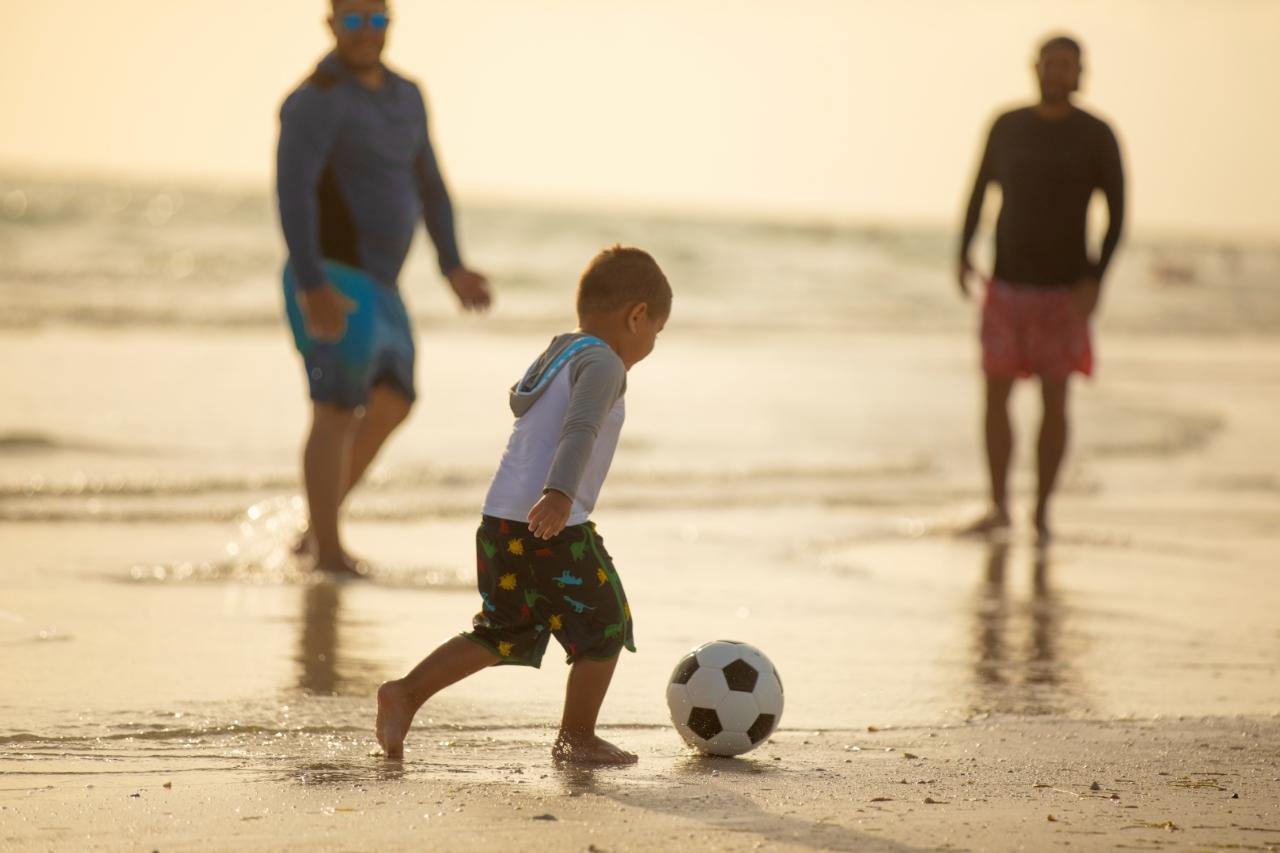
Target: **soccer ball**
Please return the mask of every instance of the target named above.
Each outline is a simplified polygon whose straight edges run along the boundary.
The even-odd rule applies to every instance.
[[[702,752],[722,756],[733,756],[745,753],[762,743],[777,728],[783,709],[784,699],[781,679],[769,659],[752,645],[733,641],[715,641],[697,647],[682,658],[676,666],[669,681],[666,696],[673,724],[686,743]]]

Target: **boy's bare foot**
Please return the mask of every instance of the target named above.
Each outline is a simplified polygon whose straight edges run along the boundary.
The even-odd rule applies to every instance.
[[[552,750],[552,757],[559,762],[582,764],[600,764],[623,765],[632,764],[638,761],[638,755],[626,751],[594,735],[587,736],[573,735],[561,732],[558,736]]]
[[[993,508],[983,516],[959,529],[958,535],[965,536],[988,536],[1005,531],[1011,526],[1011,520],[1007,511]]]
[[[403,745],[416,710],[412,706],[408,692],[399,680],[384,682],[379,689],[377,695],[377,714],[374,733],[387,758],[396,759],[403,758]]]

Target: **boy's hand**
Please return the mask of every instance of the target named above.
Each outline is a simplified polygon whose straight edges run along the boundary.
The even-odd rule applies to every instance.
[[[564,493],[554,490],[548,490],[529,512],[528,521],[531,533],[537,538],[547,540],[557,535],[563,530],[570,515],[572,507],[572,500]]]

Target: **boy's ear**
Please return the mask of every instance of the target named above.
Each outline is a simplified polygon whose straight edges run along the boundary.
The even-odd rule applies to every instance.
[[[648,315],[648,305],[644,302],[634,304],[627,314],[627,324],[628,330],[634,332],[638,327],[639,322]]]

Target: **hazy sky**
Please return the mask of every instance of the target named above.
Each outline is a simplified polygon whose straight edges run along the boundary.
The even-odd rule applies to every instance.
[[[1139,231],[1175,229],[1250,237],[1280,238],[1280,76],[1274,54],[1280,39],[1280,0],[557,0],[400,0],[388,55],[390,64],[423,83],[432,112],[433,136],[460,200],[514,199],[561,203],[744,211],[768,215],[949,222],[957,219],[986,128],[997,109],[1032,97],[1031,55],[1041,35],[1062,28],[1080,34],[1086,46],[1085,105],[1111,120],[1121,137],[1131,178],[1133,222]],[[0,0],[6,31],[0,57],[0,168],[269,181],[279,101],[327,49],[326,0]]]

